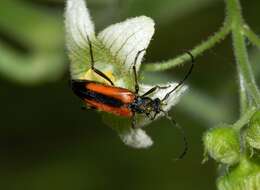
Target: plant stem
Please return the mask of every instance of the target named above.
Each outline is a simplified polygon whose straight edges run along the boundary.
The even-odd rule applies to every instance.
[[[188,52],[191,52],[194,57],[196,57],[200,55],[206,51],[207,50],[213,47],[219,42],[225,38],[229,33],[230,31],[230,27],[231,23],[230,22],[230,18],[229,20],[228,18],[228,16],[223,25],[215,34],[211,36],[205,41],[201,42],[202,43],[196,46],[191,50]],[[170,69],[174,67],[185,63],[185,62],[190,60],[190,56],[186,53],[184,53],[174,58],[169,60],[165,62],[159,62],[151,63],[144,65],[144,69],[147,71],[160,71]]]
[[[252,31],[249,27],[248,25],[244,25],[243,28],[244,35],[249,39],[251,43],[258,47],[260,50],[260,40],[259,36]]]
[[[244,22],[242,16],[239,0],[226,0],[227,11],[227,15],[232,21],[231,29],[233,42],[234,52],[237,64],[237,67],[239,75],[241,75],[247,89],[257,105],[260,105],[260,94],[253,75],[252,69],[249,62],[247,50],[244,36],[243,35],[243,30]],[[245,97],[240,97],[241,101],[246,101]],[[248,102],[247,102],[242,104],[248,104]]]
[[[251,108],[244,113],[238,121],[235,121],[237,122],[233,124],[234,129],[237,129],[235,130],[240,131],[242,127],[246,125],[249,121],[250,119],[257,110],[256,107],[253,107]]]
[[[247,95],[245,83],[242,75],[240,73],[239,78],[239,83],[240,89],[239,87],[240,103],[240,115],[244,114],[245,112],[248,108],[249,102],[248,104],[247,98],[248,100],[248,95]]]

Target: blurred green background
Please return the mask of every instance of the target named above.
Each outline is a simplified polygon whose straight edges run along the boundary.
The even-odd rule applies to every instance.
[[[1,89],[0,93],[1,109],[0,140],[0,190],[44,190],[48,189],[77,190],[102,190],[106,189],[143,190],[171,189],[192,190],[197,189],[201,190],[215,189],[216,169],[212,161],[202,165],[203,151],[201,139],[202,132],[220,122],[233,122],[238,116],[238,94],[236,70],[232,54],[232,46],[229,38],[197,59],[197,64],[188,82],[190,90],[176,107],[172,110],[171,114],[185,129],[189,143],[189,152],[183,160],[174,163],[173,159],[183,150],[182,137],[176,129],[169,127],[165,120],[156,121],[146,129],[155,141],[155,145],[147,150],[135,150],[125,146],[118,137],[116,133],[102,123],[100,115],[93,110],[81,111],[80,102],[72,93],[69,84],[68,59],[66,55],[64,40],[63,16],[64,0],[0,0],[0,65]],[[152,17],[156,23],[156,32],[146,55],[146,62],[151,62],[169,59],[191,48],[209,36],[220,27],[225,14],[223,0],[88,0],[88,5],[98,32],[109,25],[133,16],[144,15]],[[259,35],[260,1],[254,0],[250,1],[243,0],[242,3],[245,19]],[[156,83],[161,81],[180,80],[188,67],[180,67],[159,74],[146,73],[145,81]],[[258,52],[248,44],[252,64],[256,74],[260,72],[260,66],[256,64],[260,57]]]

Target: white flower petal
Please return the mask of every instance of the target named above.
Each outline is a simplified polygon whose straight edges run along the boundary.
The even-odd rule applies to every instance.
[[[164,104],[162,107],[163,110],[167,112],[171,109],[171,107],[178,103],[180,99],[183,94],[188,88],[186,85],[180,86],[182,87],[177,88],[177,90],[170,94],[169,98],[167,99],[163,102]],[[166,84],[158,84],[158,85],[163,87],[165,86],[169,86],[169,88],[163,89],[159,89],[149,96],[149,97],[153,99],[158,98],[161,100],[165,97],[166,94],[175,88],[178,83],[170,83]],[[149,117],[143,116],[137,120],[137,125],[138,127],[142,127],[152,122],[153,121],[148,118]],[[144,94],[146,92],[154,86],[142,84],[140,84],[140,95]],[[157,119],[162,116],[163,116],[163,113],[161,113],[155,118]]]
[[[131,129],[129,130],[124,132],[120,134],[119,135],[123,142],[127,145],[134,148],[147,148],[151,146],[152,146],[153,142],[151,138],[147,135],[145,131],[141,129]]]
[[[98,39],[111,51],[112,55],[116,57],[122,64],[125,64],[126,69],[131,71],[131,68],[133,64],[138,51],[140,51],[147,48],[152,37],[154,33],[154,21],[150,18],[145,16],[142,16],[130,19],[123,22],[112,25],[107,28],[98,35]],[[145,52],[142,52],[138,58],[137,65],[137,70],[139,69],[141,61]]]
[[[88,35],[90,39],[94,38],[94,25],[91,19],[87,8],[84,0],[67,0],[67,3],[65,15],[65,23],[66,31],[67,45],[69,49],[76,47],[81,47],[86,45],[87,35]]]

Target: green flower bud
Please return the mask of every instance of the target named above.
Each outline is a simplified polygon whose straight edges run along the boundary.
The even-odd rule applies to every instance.
[[[248,144],[252,147],[256,149],[260,149],[260,111],[257,111],[252,117],[250,121],[249,128],[247,128],[246,133],[246,140]]]
[[[217,161],[225,164],[232,165],[238,163],[240,159],[240,147],[239,136],[237,132],[233,129],[231,125],[223,124],[211,129],[204,134],[203,138],[205,153]]]
[[[239,165],[235,167],[230,169],[228,173],[218,178],[217,183],[218,190],[259,190],[260,186],[260,165],[259,161],[248,160],[244,157],[239,164]]]

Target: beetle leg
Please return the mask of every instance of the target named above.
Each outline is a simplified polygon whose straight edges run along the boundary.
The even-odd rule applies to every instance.
[[[132,129],[136,129],[137,128],[136,124],[136,120],[135,113],[134,113],[131,119],[131,125]]]
[[[94,58],[92,46],[92,44],[90,40],[88,35],[87,34],[87,39],[89,46],[89,50],[91,61],[90,59],[91,63],[91,69],[97,74],[106,80],[113,86],[114,86],[114,84],[108,76],[107,76],[101,71],[95,68],[94,63],[95,63]]]
[[[152,121],[155,120],[156,117],[158,113],[154,113],[153,117],[151,119]]]
[[[139,56],[142,52],[146,50],[147,49],[145,49],[138,51],[138,53],[136,55],[135,60],[133,65],[133,69],[135,84],[135,93],[138,94],[139,90],[139,86],[137,72],[136,68],[137,60]]]
[[[109,77],[107,77],[104,73],[97,69],[93,66],[91,69],[97,74],[106,80],[113,86],[114,86],[114,84]]]

